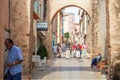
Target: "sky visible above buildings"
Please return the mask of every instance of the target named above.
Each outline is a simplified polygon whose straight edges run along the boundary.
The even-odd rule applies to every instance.
[[[79,23],[79,17],[78,13],[80,8],[76,7],[68,7],[64,9],[64,12],[67,13],[71,13],[75,14],[75,23]]]

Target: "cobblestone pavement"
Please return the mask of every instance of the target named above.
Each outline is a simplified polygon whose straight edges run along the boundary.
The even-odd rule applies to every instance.
[[[106,79],[105,75],[102,74],[98,71],[94,70],[90,68],[90,59],[87,59],[83,57],[79,60],[74,59],[76,58],[72,58],[66,59],[63,54],[62,58],[54,58],[52,62],[50,67],[44,65],[42,68],[38,68],[34,70],[33,69],[32,76],[32,80],[106,80]]]

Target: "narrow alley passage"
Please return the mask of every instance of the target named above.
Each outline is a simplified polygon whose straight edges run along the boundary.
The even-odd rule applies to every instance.
[[[93,62],[97,62],[96,58],[99,58],[99,61],[101,63],[96,66],[101,68],[100,69],[104,68],[103,72],[107,74],[107,80],[120,80],[120,0],[0,0],[0,71],[0,80],[4,80],[13,78],[17,78],[14,80],[19,80],[17,75],[19,75],[20,80],[32,80],[30,79],[37,80],[105,80],[106,76],[102,74],[94,69],[91,68],[90,69],[91,58]],[[83,57],[79,61],[74,58],[66,59],[64,54],[62,58],[52,58],[56,55],[60,54],[60,57],[62,53],[69,49],[75,53],[77,58],[80,58],[82,53],[81,52],[87,53],[88,52],[91,57],[90,59]],[[15,45],[16,50],[12,49]],[[97,57],[97,54],[101,53]],[[47,64],[45,62],[47,58]],[[80,54],[77,52],[80,51]]]
[[[88,59],[84,57],[81,58],[83,59],[77,60],[74,58],[67,59],[63,56],[65,55],[62,55],[62,58],[54,58],[52,62],[52,65],[49,67],[45,67],[45,64],[44,67],[35,69],[32,73],[32,80],[71,80],[69,79],[74,80],[106,80],[105,77],[106,76],[102,74],[98,71],[94,70],[90,68],[90,59]]]

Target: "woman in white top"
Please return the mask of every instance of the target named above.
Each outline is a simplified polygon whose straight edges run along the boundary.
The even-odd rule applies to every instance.
[[[80,52],[79,47],[77,47],[76,52],[76,59],[79,60],[80,58]]]
[[[86,43],[84,43],[83,48],[83,52],[84,54],[82,55],[86,56],[87,52],[87,47]]]

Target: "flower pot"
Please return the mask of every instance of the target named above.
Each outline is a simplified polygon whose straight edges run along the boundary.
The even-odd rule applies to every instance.
[[[42,61],[45,65],[47,57],[44,57],[44,59],[42,59]]]
[[[40,56],[38,55],[33,55],[32,58],[32,62],[40,62]]]

